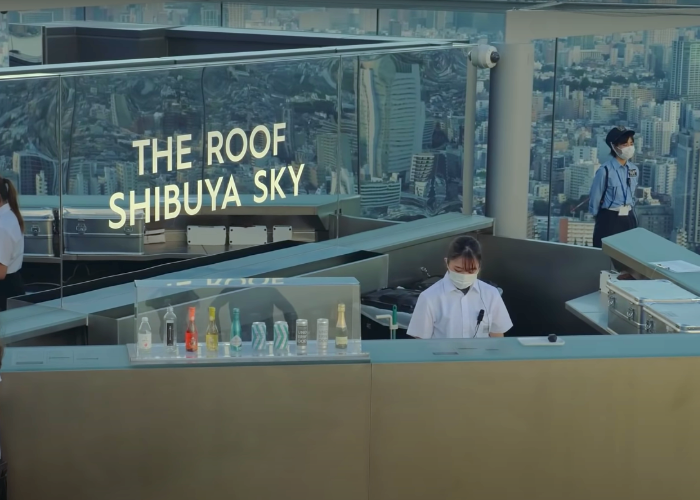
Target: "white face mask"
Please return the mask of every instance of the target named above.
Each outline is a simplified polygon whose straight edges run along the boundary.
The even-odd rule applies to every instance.
[[[627,146],[620,148],[615,148],[617,149],[617,153],[620,158],[626,161],[630,159],[634,156],[635,152],[635,147],[636,146],[632,145],[631,146]]]
[[[468,288],[474,284],[477,279],[478,275],[477,273],[471,274],[464,274],[455,272],[448,269],[449,277],[453,284],[459,289],[464,289]]]

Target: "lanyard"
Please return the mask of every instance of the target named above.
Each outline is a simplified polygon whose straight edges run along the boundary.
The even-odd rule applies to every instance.
[[[618,169],[616,169],[616,173],[621,184],[624,198],[624,204],[626,207],[627,203],[627,190],[625,189],[625,185],[623,182]]]

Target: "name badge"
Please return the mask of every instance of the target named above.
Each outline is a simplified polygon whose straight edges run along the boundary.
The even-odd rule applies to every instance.
[[[630,170],[629,172],[629,176],[630,178],[634,178],[637,177],[638,173],[638,171],[636,170]]]
[[[631,210],[631,206],[627,205],[623,205],[622,207],[621,205],[619,212],[619,216],[628,216]]]

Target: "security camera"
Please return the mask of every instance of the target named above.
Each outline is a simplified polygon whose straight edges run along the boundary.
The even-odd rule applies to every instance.
[[[496,65],[500,59],[500,56],[496,47],[489,45],[482,44],[470,51],[468,56],[470,61],[476,68],[483,69],[490,69],[496,66]]]

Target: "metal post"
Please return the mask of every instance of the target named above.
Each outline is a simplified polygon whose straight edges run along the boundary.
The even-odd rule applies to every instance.
[[[497,44],[500,60],[496,67],[491,70],[489,109],[489,127],[486,190],[486,216],[494,218],[494,234],[498,236],[525,239],[527,234],[528,200],[531,140],[532,86],[534,71],[534,46],[530,43],[525,44]]]
[[[474,170],[475,148],[476,95],[477,77],[478,69],[469,61],[467,63],[466,75],[465,118],[464,124],[463,175],[462,179],[463,185],[463,214],[471,215],[473,211]]]

